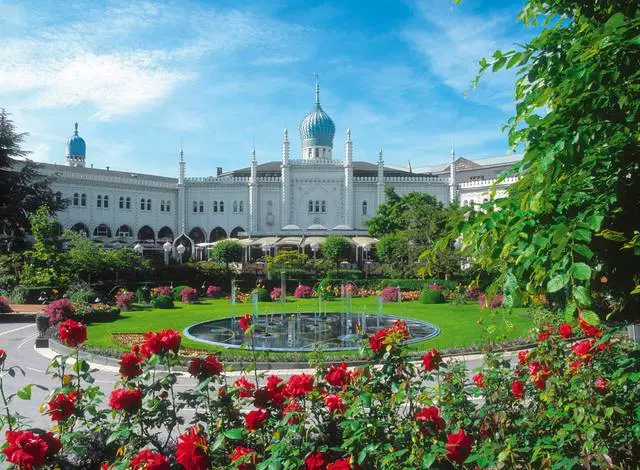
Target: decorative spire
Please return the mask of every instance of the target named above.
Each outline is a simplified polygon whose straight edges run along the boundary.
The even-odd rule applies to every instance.
[[[77,136],[78,134],[78,122],[75,122],[75,126],[74,135]]]
[[[181,144],[179,152],[180,160],[180,162],[184,162],[184,154],[183,149],[182,142],[181,140]]]
[[[351,141],[351,133],[350,128],[347,128],[346,133],[346,141],[349,142]]]
[[[316,107],[320,107],[320,93],[319,78],[319,74],[317,73],[315,74],[316,82],[316,96],[315,103]]]
[[[381,147],[379,154],[379,162],[382,162],[383,160],[383,150]]]
[[[288,129],[286,128],[285,127],[284,132],[283,141],[287,142],[288,140]]]
[[[455,148],[456,147],[452,146],[451,151],[452,161],[455,161]]]

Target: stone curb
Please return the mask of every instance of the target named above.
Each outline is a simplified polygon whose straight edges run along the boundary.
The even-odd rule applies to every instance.
[[[9,313],[0,313],[0,323],[20,323],[30,321],[35,321],[35,319],[38,314],[36,313],[30,313],[13,312]]]

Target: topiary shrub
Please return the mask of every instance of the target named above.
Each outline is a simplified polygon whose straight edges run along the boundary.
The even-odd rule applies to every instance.
[[[170,296],[163,295],[157,296],[152,298],[151,302],[154,308],[161,309],[170,309],[174,308],[174,304],[173,300]]]
[[[441,290],[429,288],[423,290],[419,298],[419,302],[423,304],[440,304],[445,302],[445,298]]]
[[[174,287],[171,292],[171,297],[172,297],[174,301],[180,301],[182,296],[182,291],[186,288],[190,288],[189,286],[185,285],[179,285],[175,287]]]
[[[8,299],[2,296],[0,296],[0,313],[8,313],[12,312]]]
[[[252,297],[257,294],[257,298],[258,302],[267,302],[271,301],[271,298],[269,292],[264,288],[256,288],[251,291],[251,297]]]

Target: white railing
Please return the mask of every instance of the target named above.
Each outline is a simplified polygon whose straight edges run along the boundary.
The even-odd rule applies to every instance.
[[[175,189],[177,182],[168,182],[147,178],[141,175],[133,174],[129,177],[105,175],[104,173],[101,174],[89,173],[69,172],[62,170],[50,171],[50,175],[58,179],[73,180],[92,181],[104,183],[111,183],[131,185],[140,185],[158,188],[166,188]]]
[[[243,183],[245,184],[249,182],[249,177],[231,177],[227,176],[221,177],[207,176],[209,177],[188,177],[184,179],[188,183],[205,183],[228,184],[232,184]]]
[[[323,165],[332,166],[344,166],[344,162],[342,160],[338,160],[320,159],[316,160],[312,159],[310,160],[305,160],[298,159],[294,160],[289,160],[289,164],[292,166],[319,166]]]
[[[481,180],[471,181],[459,183],[458,187],[461,189],[478,188],[485,187],[489,187],[498,181],[498,179],[490,179],[488,180]],[[518,181],[519,177],[508,177],[501,181],[498,185],[510,185]]]
[[[427,183],[431,184],[436,183],[448,184],[447,181],[435,176],[431,177],[418,177],[403,176],[399,177],[385,177],[384,180],[387,183]]]

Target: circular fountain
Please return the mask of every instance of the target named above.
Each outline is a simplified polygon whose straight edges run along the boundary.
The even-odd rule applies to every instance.
[[[358,313],[329,312],[325,313],[280,313],[260,315],[254,315],[253,321],[254,327],[253,341],[256,350],[284,351],[312,351],[316,349],[327,351],[350,350],[360,348],[361,340],[357,333],[361,331],[367,336],[374,334],[381,329],[390,327],[399,317],[389,315]],[[195,341],[230,348],[251,348],[251,336],[245,335],[239,325],[239,317],[230,317],[196,324],[184,329],[185,336]],[[435,325],[416,319],[402,318],[406,323],[409,333],[409,338],[406,343],[418,342],[435,337],[441,331]]]

